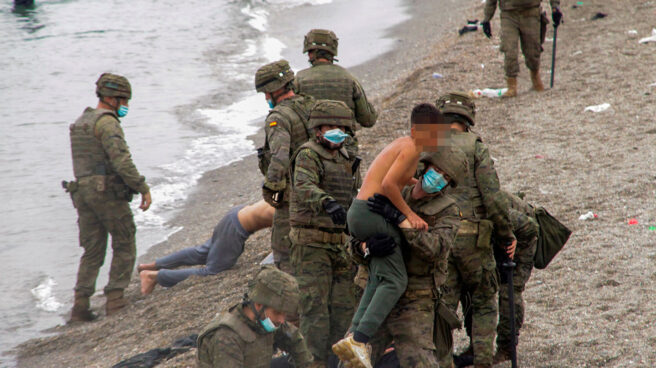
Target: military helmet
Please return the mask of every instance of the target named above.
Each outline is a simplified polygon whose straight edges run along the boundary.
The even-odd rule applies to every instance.
[[[107,96],[108,97],[131,98],[131,86],[128,80],[124,77],[119,75],[108,73],[102,73],[96,83],[96,95],[99,97]]]
[[[342,126],[349,129],[353,129],[354,123],[354,116],[352,111],[343,101],[329,100],[318,100],[313,107],[310,113],[308,125],[308,129],[318,128],[322,125],[331,125]]]
[[[454,187],[463,181],[468,169],[468,165],[466,157],[462,150],[453,146],[439,146],[435,152],[425,152],[421,154],[420,161],[426,167],[430,164],[434,165],[449,176],[451,180],[450,185]]]
[[[475,115],[476,109],[474,101],[468,94],[461,92],[451,92],[439,97],[436,102],[436,106],[441,113],[446,114],[457,114],[465,117],[472,126],[475,125]]]
[[[258,69],[255,75],[255,87],[257,92],[261,92],[270,93],[278,90],[282,88],[290,82],[294,80],[294,72],[290,67],[288,61],[281,59],[281,60],[264,65]]]
[[[311,50],[324,50],[330,52],[333,56],[337,56],[338,44],[338,39],[334,32],[329,30],[321,29],[312,29],[305,35],[304,41],[303,54]]]
[[[248,296],[252,302],[258,303],[284,313],[293,314],[297,313],[298,306],[300,299],[300,293],[296,279],[292,276],[272,266],[268,265],[263,267],[256,276],[250,283]]]

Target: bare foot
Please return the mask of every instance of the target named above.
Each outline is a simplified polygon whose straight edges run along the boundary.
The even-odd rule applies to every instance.
[[[143,271],[148,270],[156,271],[157,270],[156,263],[154,262],[146,264],[139,264],[137,268],[139,274],[140,273]]]
[[[158,271],[145,270],[139,274],[141,282],[141,291],[142,295],[146,295],[151,293],[154,289],[157,283],[157,277]]]

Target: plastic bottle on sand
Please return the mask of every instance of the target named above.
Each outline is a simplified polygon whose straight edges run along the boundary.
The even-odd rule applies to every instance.
[[[488,97],[491,98],[498,98],[502,96],[507,90],[507,88],[494,89],[486,88],[484,89],[475,89],[469,92],[470,96],[474,98],[478,98],[482,96]]]

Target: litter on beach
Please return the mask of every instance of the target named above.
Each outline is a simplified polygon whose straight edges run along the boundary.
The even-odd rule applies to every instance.
[[[651,84],[650,83],[649,87],[656,87],[656,82]]]
[[[260,263],[260,265],[274,264],[274,257],[272,252],[271,251]]]
[[[634,218],[632,218],[628,220],[628,225],[636,225],[638,224],[638,220]]]
[[[571,56],[575,56],[579,55],[583,53],[581,50],[579,50],[575,51],[575,52],[571,54]]]
[[[608,14],[599,12],[597,13],[591,17],[591,19],[592,21],[604,18],[608,16]]]
[[[630,35],[636,35],[638,34],[637,30],[629,30],[627,33]]]
[[[441,73],[434,72],[432,75],[433,78],[436,79],[440,79],[444,77]]]
[[[590,211],[585,214],[581,215],[579,218],[579,220],[590,220],[598,218],[598,215],[593,213],[594,212]]]
[[[607,110],[612,106],[608,103],[602,103],[604,104],[589,106],[584,109],[584,112],[590,111],[595,113],[602,112]]]
[[[507,88],[494,89],[486,88],[484,89],[475,89],[469,92],[469,95],[473,98],[478,98],[483,96],[491,98],[497,98],[502,96],[507,90]]]
[[[654,28],[653,27],[651,36],[640,39],[639,42],[640,43],[656,42],[656,28]]]

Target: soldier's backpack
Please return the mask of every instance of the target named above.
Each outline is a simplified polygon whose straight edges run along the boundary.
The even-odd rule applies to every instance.
[[[550,214],[542,207],[535,208],[535,216],[539,225],[539,231],[536,252],[534,258],[534,267],[538,269],[545,269],[555,256],[564,246],[571,234],[571,230],[564,225]]]

